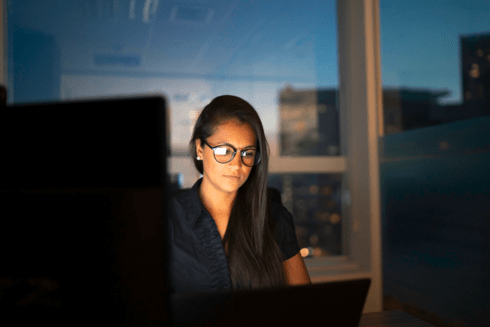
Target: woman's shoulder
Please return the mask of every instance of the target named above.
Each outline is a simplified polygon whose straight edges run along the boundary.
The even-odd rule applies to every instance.
[[[284,259],[289,259],[299,252],[299,247],[297,239],[294,221],[293,217],[289,210],[285,206],[280,203],[272,201],[270,207],[271,214],[275,221],[275,237],[276,241],[284,255]]]
[[[293,218],[291,213],[290,212],[285,206],[278,202],[272,201],[270,203],[270,211],[273,217],[276,221],[276,223],[280,224],[284,222],[285,221],[293,223]]]
[[[183,201],[188,195],[188,193],[192,190],[189,188],[185,188],[187,189],[176,189],[171,191],[170,193],[170,197],[171,201]]]
[[[174,225],[177,226],[185,226],[184,222],[188,219],[189,214],[197,210],[197,209],[193,210],[192,202],[192,195],[191,193],[192,189],[180,189],[178,190],[174,190],[170,193],[169,200],[169,211],[170,215],[169,218],[170,226]]]
[[[170,203],[173,205],[179,204],[184,205],[190,201],[196,202],[196,198],[197,200],[199,199],[198,190],[202,179],[198,179],[193,186],[189,188],[177,189],[171,190],[169,196],[170,194]]]
[[[277,220],[283,220],[284,218],[288,219],[289,217],[292,221],[292,216],[288,209],[282,204],[281,194],[279,190],[275,188],[269,187],[268,187],[267,191],[267,195],[272,216]]]
[[[172,190],[170,194],[170,201],[169,199],[171,213],[175,215],[187,215],[188,213],[193,214],[198,214],[202,208],[202,204],[198,194],[198,185],[195,184],[192,188],[189,188]]]
[[[187,207],[191,201],[192,197],[192,190],[191,188],[188,188],[184,189],[180,189],[171,191],[170,195],[170,199],[169,201],[171,209],[174,210],[183,209]]]

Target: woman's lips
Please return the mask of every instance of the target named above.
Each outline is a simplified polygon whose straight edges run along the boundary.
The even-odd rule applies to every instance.
[[[225,177],[235,180],[239,180],[240,178],[240,176],[225,175],[224,177]]]

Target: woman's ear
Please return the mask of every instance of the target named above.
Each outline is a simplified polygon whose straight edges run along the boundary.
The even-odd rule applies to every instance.
[[[196,155],[202,159],[203,157],[203,150],[202,146],[201,141],[202,140],[199,139],[195,140],[196,154]]]

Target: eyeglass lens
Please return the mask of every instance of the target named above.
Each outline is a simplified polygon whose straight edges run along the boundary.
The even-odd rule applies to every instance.
[[[234,156],[235,150],[228,146],[222,146],[214,148],[214,154],[217,161],[221,163],[226,163],[232,160]],[[247,149],[249,150],[240,151],[241,157],[243,163],[248,166],[252,166],[258,162],[258,152],[254,149]]]

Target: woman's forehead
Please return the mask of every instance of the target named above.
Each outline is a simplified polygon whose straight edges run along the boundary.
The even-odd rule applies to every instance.
[[[229,143],[239,148],[256,145],[256,139],[255,134],[252,127],[247,123],[242,123],[235,119],[231,119],[223,122],[216,127],[215,126],[214,133],[208,139],[208,141],[218,143]]]

